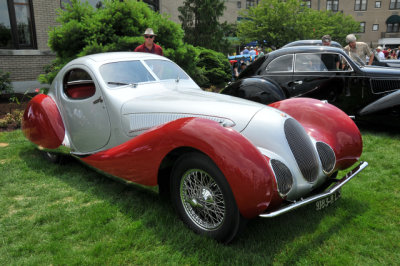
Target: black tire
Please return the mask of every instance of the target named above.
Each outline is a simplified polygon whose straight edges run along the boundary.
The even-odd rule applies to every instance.
[[[171,200],[174,207],[185,224],[196,233],[213,238],[220,242],[227,243],[233,240],[240,230],[244,221],[237,207],[233,194],[227,181],[222,173],[209,157],[200,153],[194,152],[181,156],[176,163],[172,172],[171,185]]]

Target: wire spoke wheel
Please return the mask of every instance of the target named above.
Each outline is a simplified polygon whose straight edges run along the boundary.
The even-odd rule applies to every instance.
[[[185,211],[189,218],[196,224],[206,230],[215,230],[223,223],[225,215],[225,203],[222,191],[213,178],[207,173],[199,169],[189,169],[183,176],[181,180],[180,191],[181,200]]]
[[[179,157],[174,166],[172,173],[170,187],[172,203],[183,222],[196,233],[208,236],[221,242],[228,243],[233,240],[240,230],[245,221],[241,216],[229,184],[227,180],[221,171],[213,161],[206,155],[196,152],[190,152]]]

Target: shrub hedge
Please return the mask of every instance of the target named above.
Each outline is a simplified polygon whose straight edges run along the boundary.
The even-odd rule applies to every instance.
[[[155,42],[163,47],[164,55],[179,65],[203,88],[212,85],[222,85],[230,80],[230,68],[228,60],[223,54],[207,49],[190,45],[183,42],[184,33],[180,25],[153,11],[145,3],[134,0],[116,1],[105,0],[102,7],[95,9],[86,2],[82,3],[78,0],[72,0],[70,5],[66,4],[63,10],[59,9],[59,15],[57,19],[60,25],[51,29],[49,35],[49,46],[56,53],[57,57],[52,64],[46,67],[46,74],[40,76],[39,80],[44,83],[51,83],[58,71],[68,62],[74,58],[95,53],[118,51],[132,51],[139,45],[143,43],[143,33],[147,27],[152,27],[157,34]]]

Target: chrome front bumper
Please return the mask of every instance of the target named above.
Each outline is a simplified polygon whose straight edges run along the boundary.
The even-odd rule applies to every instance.
[[[344,176],[344,177],[337,181],[337,183],[326,191],[309,197],[292,203],[274,211],[267,213],[263,213],[258,216],[266,218],[272,218],[291,211],[301,207],[317,201],[324,198],[328,197],[333,194],[354,177],[366,167],[368,166],[368,162],[360,162],[360,164]]]

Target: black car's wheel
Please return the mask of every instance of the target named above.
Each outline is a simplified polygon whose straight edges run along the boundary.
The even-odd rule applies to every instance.
[[[54,153],[46,151],[41,151],[42,154],[44,158],[48,161],[52,163],[58,164],[62,164],[64,160],[63,159],[63,155],[56,153]]]
[[[209,157],[199,153],[191,153],[183,156],[177,161],[173,170],[171,182],[171,196],[173,204],[180,217],[191,229],[197,233],[209,236],[221,242],[229,242],[235,237],[239,230],[243,221],[228,183],[222,173]]]

